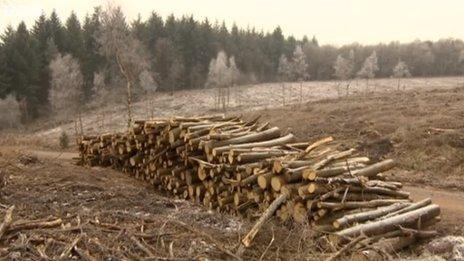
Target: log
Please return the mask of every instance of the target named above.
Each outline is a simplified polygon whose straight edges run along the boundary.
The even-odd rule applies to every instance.
[[[382,218],[382,219],[391,217],[408,212],[414,210],[424,207],[431,204],[432,202],[430,198],[427,198],[423,200],[409,205],[409,206],[406,207],[398,210],[394,212],[388,214],[383,217]]]
[[[384,216],[389,213],[391,213],[400,209],[403,209],[411,204],[405,203],[395,203],[395,204],[381,208],[376,209],[374,210],[347,215],[334,221],[333,226],[338,229],[340,228],[344,228],[352,224],[363,222],[375,219]]]
[[[261,216],[249,232],[242,240],[242,242],[245,247],[249,247],[251,244],[254,238],[259,231],[260,229],[263,225],[275,212],[280,205],[285,202],[288,196],[287,194],[283,193],[278,196],[271,204]]]
[[[234,149],[250,148],[259,147],[271,147],[285,144],[294,141],[295,139],[294,135],[290,133],[285,136],[278,138],[270,140],[258,142],[251,143],[247,143],[217,147],[212,150],[212,155],[217,156],[222,153],[229,150]]]
[[[419,223],[417,222],[425,222],[432,219],[440,214],[440,209],[438,205],[432,204],[419,209],[408,212],[395,216],[378,221],[358,225],[345,229],[334,234],[334,237],[331,239],[333,243],[341,243],[346,242],[347,238],[352,238],[358,236],[362,233],[367,236],[373,236],[383,234],[396,229],[400,226],[407,228],[409,227],[413,227]]]
[[[391,169],[396,166],[396,162],[394,160],[389,159],[373,164],[365,168],[350,172],[355,176],[359,176],[372,177],[378,174],[379,173],[384,172]]]
[[[211,154],[212,153],[212,149],[228,145],[236,144],[240,144],[253,142],[272,139],[276,138],[280,136],[280,130],[277,126],[272,128],[261,132],[245,135],[243,136],[230,139],[221,141],[210,141],[205,143],[204,149],[207,154]]]
[[[407,203],[411,202],[409,200],[399,199],[378,199],[380,200],[362,201],[349,201],[341,203],[335,202],[319,202],[318,205],[319,208],[334,209],[343,209],[364,208],[374,208],[382,206],[385,206],[397,203]]]

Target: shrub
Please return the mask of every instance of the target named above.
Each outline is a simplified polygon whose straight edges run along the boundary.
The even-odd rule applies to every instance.
[[[69,138],[66,132],[67,131],[63,131],[60,136],[59,139],[60,148],[63,149],[64,149],[68,148],[69,144]]]

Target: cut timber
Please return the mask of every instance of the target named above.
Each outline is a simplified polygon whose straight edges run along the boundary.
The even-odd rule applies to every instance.
[[[363,212],[351,214],[338,219],[333,222],[333,226],[338,229],[340,228],[344,228],[348,226],[353,224],[375,219],[381,217],[385,215],[406,207],[411,204],[405,203],[397,203],[392,205],[370,211]]]
[[[276,138],[280,136],[280,129],[277,127],[273,127],[273,128],[260,132],[246,135],[222,141],[210,141],[206,142],[204,147],[206,154],[210,154],[214,148],[235,144],[240,144],[253,142],[267,140]]]
[[[318,205],[319,208],[332,209],[344,209],[365,208],[373,208],[383,206],[385,206],[397,203],[407,203],[411,202],[409,200],[399,199],[378,199],[380,200],[362,201],[350,201],[341,203],[329,202],[319,202]]]
[[[240,163],[257,162],[255,161],[266,159],[266,158],[277,157],[288,155],[295,154],[295,152],[280,150],[271,150],[273,151],[253,152],[243,153],[237,156],[237,161]],[[229,162],[232,163],[234,162]]]
[[[381,218],[386,218],[401,214],[424,207],[431,204],[432,202],[430,198],[427,198],[423,200],[409,205],[409,206],[398,210],[394,212],[388,214]]]
[[[436,217],[440,214],[440,209],[438,205],[433,204],[425,207],[395,216],[378,221],[357,225],[335,233],[331,239],[332,243],[341,243],[346,242],[347,239],[359,236],[361,233],[367,236],[373,236],[383,234],[394,230],[401,226],[406,228],[411,227],[417,226],[419,221],[423,223]]]
[[[302,157],[307,154],[309,153],[316,148],[322,145],[333,141],[334,140],[333,137],[329,137],[331,136],[324,138],[313,143],[306,148],[303,155],[301,155]]]
[[[275,175],[271,172],[267,173],[266,173],[259,176],[257,180],[259,187],[264,190],[265,189],[268,187],[271,182],[272,175]]]
[[[281,145],[288,143],[289,143],[295,140],[295,138],[293,134],[286,134],[288,135],[282,137],[270,140],[258,142],[250,143],[239,144],[235,145],[231,145],[214,148],[212,155],[217,156],[222,153],[229,150],[234,149],[250,148],[259,147],[271,147]]]
[[[373,164],[365,168],[357,170],[352,172],[352,175],[357,176],[361,176],[372,177],[378,174],[379,173],[389,170],[396,166],[396,165],[395,161],[391,159],[387,159],[387,160]]]
[[[285,202],[288,196],[288,195],[284,193],[282,194],[281,194],[275,199],[261,216],[250,231],[242,240],[242,242],[245,247],[249,247],[251,244],[254,238],[259,231],[260,229],[263,225],[274,213],[281,204]]]

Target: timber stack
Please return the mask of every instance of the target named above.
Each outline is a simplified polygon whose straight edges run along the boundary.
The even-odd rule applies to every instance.
[[[352,243],[350,239],[361,237],[373,244],[383,239],[396,240],[396,245],[403,247],[414,237],[426,234],[423,229],[439,220],[440,208],[428,199],[415,203],[410,200],[409,193],[401,190],[402,183],[387,180],[382,173],[395,167],[395,162],[389,159],[376,163],[329,137],[308,142],[297,142],[293,134],[283,132],[278,128],[259,122],[259,117],[247,122],[240,117],[227,117],[214,115],[201,117],[180,117],[158,118],[135,122],[128,133],[109,133],[97,136],[82,137],[78,141],[81,163],[87,165],[109,166],[152,184],[156,189],[169,192],[176,198],[190,200],[214,210],[242,214],[247,214],[259,211],[269,216],[275,215],[282,221],[292,220],[312,225],[315,230],[327,232],[331,244],[341,246]],[[379,254],[374,250],[361,252],[356,256],[370,258]],[[254,236],[253,232],[241,242],[248,247]],[[255,234],[261,224],[257,224]]]

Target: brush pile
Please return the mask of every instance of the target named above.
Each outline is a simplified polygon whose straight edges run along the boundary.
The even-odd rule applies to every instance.
[[[367,239],[372,244],[384,238],[400,240],[426,234],[423,229],[439,220],[440,209],[429,200],[413,203],[409,198],[409,193],[401,190],[402,183],[389,181],[381,174],[395,167],[395,161],[389,160],[372,163],[369,158],[359,155],[356,150],[335,142],[331,137],[309,142],[298,142],[292,133],[284,133],[278,128],[259,122],[259,117],[250,121],[245,121],[239,117],[207,116],[191,118],[180,117],[158,118],[135,122],[129,132],[81,138],[78,142],[81,163],[86,165],[110,166],[152,184],[156,189],[169,192],[176,198],[190,200],[214,210],[248,215],[258,212],[264,212],[254,229],[242,242],[248,247],[262,224],[270,216],[275,215],[282,221],[293,220],[300,223],[309,223],[317,230],[330,233],[328,239],[333,246],[351,244],[356,237],[365,244]],[[374,255],[379,253],[372,250],[360,256]]]

